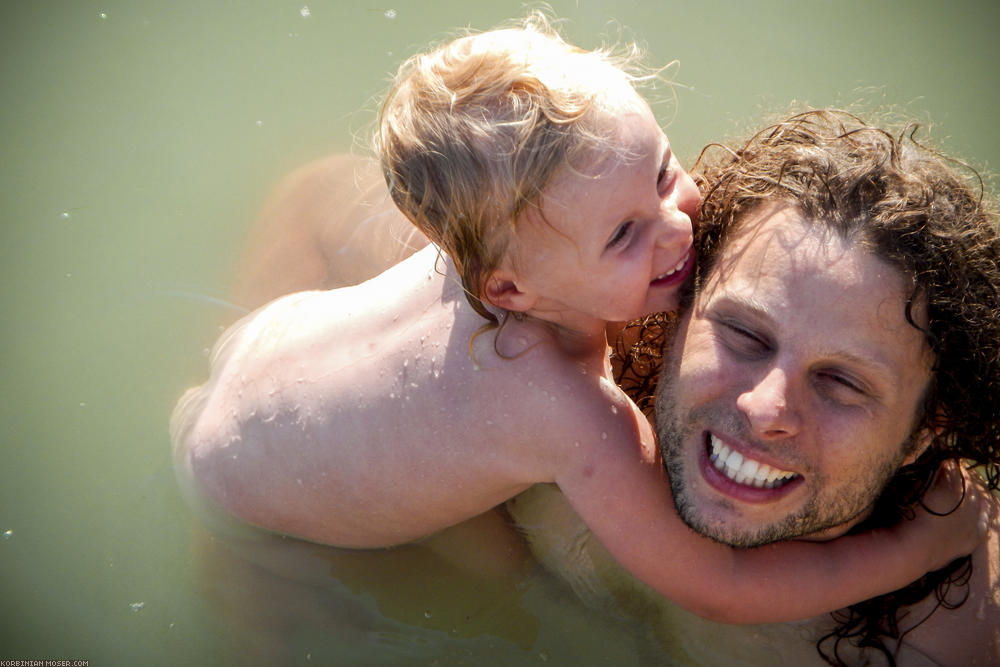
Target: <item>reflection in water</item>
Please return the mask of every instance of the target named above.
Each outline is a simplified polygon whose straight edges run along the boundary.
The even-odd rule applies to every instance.
[[[223,659],[260,664],[506,664],[641,664],[640,655],[655,655],[624,633],[620,620],[574,612],[570,593],[537,567],[497,513],[444,532],[420,543],[386,550],[354,551],[322,546],[259,531],[206,513],[194,525],[192,537],[198,589],[214,613],[224,619]],[[556,608],[567,610],[556,633],[541,621]]]

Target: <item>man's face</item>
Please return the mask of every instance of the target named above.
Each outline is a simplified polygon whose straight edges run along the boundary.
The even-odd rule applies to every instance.
[[[796,537],[830,538],[862,519],[893,472],[920,454],[910,437],[930,375],[932,356],[920,333],[904,320],[904,282],[898,271],[857,246],[819,228],[806,227],[797,209],[771,208],[752,214],[729,240],[705,286],[683,320],[664,366],[656,407],[659,439],[679,514],[695,531],[733,546],[753,546]]]

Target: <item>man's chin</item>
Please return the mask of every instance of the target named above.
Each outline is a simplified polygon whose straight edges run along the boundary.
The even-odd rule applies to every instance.
[[[826,541],[841,536],[867,515],[867,510],[846,521],[830,519],[826,522],[818,523],[810,518],[815,516],[808,510],[793,515],[781,517],[763,525],[753,525],[750,520],[740,520],[738,525],[733,525],[733,519],[713,516],[711,512],[698,511],[696,504],[683,489],[673,489],[676,511],[684,523],[692,530],[700,535],[723,545],[739,549],[751,549],[782,541],[795,540]]]
[[[734,529],[727,526],[722,522],[707,520],[692,510],[690,506],[676,500],[675,495],[675,503],[679,515],[683,522],[692,530],[700,535],[723,545],[739,549],[752,549],[785,539],[793,539],[778,531],[770,530]]]
[[[753,525],[750,520],[731,516],[719,516],[717,512],[711,511],[711,504],[692,496],[691,492],[681,480],[683,475],[669,476],[676,511],[683,522],[692,530],[702,536],[724,545],[740,549],[751,549],[784,540],[795,539],[807,534],[810,530],[798,517],[782,517],[764,525]]]

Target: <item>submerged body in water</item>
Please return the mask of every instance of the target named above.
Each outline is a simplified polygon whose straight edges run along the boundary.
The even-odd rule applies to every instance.
[[[682,611],[631,577],[609,556],[557,491],[547,484],[532,487],[507,505],[516,527],[528,537],[528,542],[540,562],[571,584],[574,591],[593,608],[638,621],[644,629],[640,634],[649,633],[670,659],[682,664],[721,664],[734,660],[747,664],[772,664],[776,661],[822,664],[814,643],[833,625],[828,615],[803,623],[760,626],[728,626],[709,622]],[[391,208],[373,216],[372,199],[363,199],[367,218],[362,228],[350,228],[351,211],[339,208],[338,217],[346,224],[331,227],[322,244],[310,248],[319,255],[315,262],[296,262],[291,268],[310,268],[304,282],[314,281],[313,287],[335,287],[331,269],[316,270],[323,262],[338,256],[337,243],[357,243],[385,237],[383,224],[406,224]],[[361,254],[368,256],[368,273],[374,273],[411,252],[416,245],[394,233],[388,245],[371,242]],[[364,173],[365,167],[355,167],[349,160],[320,163],[315,173],[303,172],[298,175],[300,184],[327,179],[343,181],[345,175],[331,176],[330,167],[347,168],[350,174]],[[908,664],[932,664],[911,646],[904,646],[900,656]],[[353,177],[349,178],[362,192],[379,193],[378,183],[365,185]],[[247,266],[274,271],[279,264],[249,260]],[[369,277],[361,264],[350,270],[357,281]],[[259,286],[268,286],[267,278],[248,281]],[[464,548],[460,542],[449,545],[460,554]],[[288,239],[294,246],[298,236],[290,233]],[[292,256],[303,247],[300,243],[288,256]],[[305,210],[322,211],[323,206],[314,206]],[[257,248],[276,249],[260,243]],[[324,200],[321,188],[314,191]],[[910,638],[919,640],[919,630]]]

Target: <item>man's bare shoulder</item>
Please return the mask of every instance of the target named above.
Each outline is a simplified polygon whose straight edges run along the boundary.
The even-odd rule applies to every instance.
[[[953,585],[944,597],[944,604],[937,608],[937,599],[932,596],[913,609],[909,618],[914,622],[926,616],[924,621],[906,636],[905,645],[941,665],[1000,665],[1000,508],[994,503],[989,537],[973,555],[972,572],[968,587]],[[952,609],[945,608],[961,602],[959,607]]]

